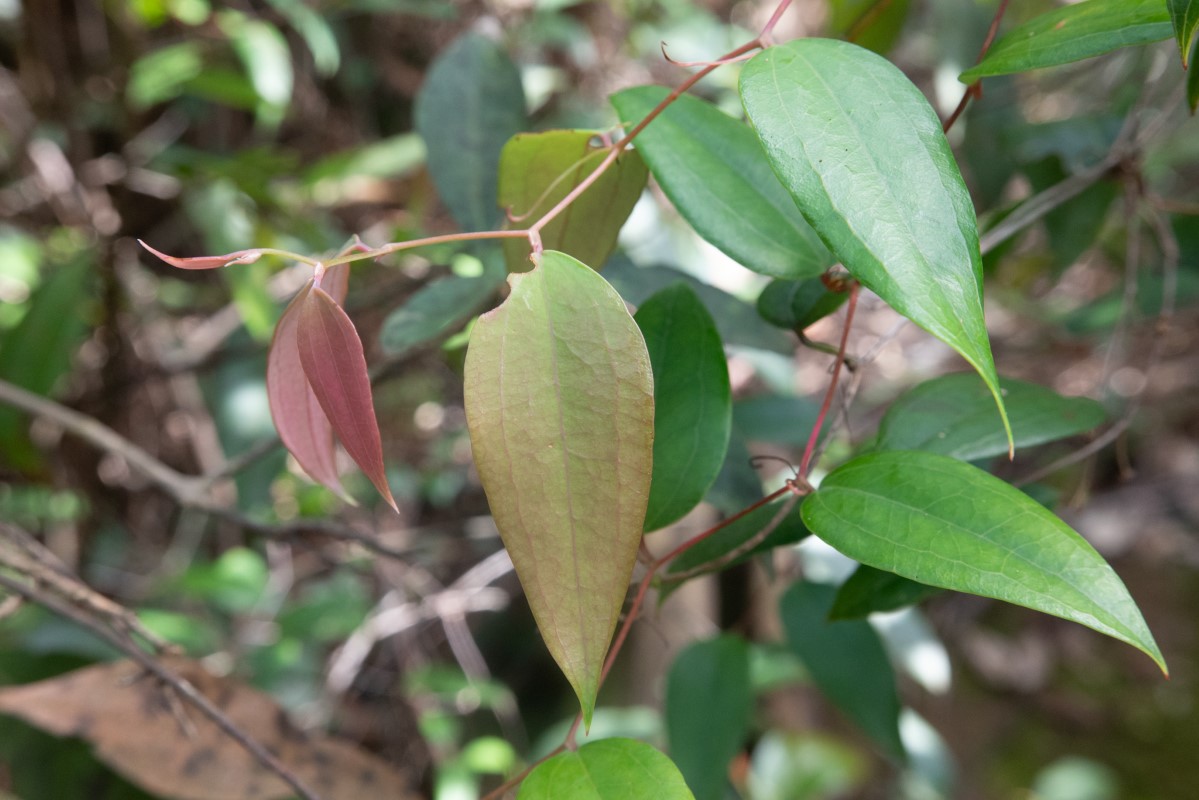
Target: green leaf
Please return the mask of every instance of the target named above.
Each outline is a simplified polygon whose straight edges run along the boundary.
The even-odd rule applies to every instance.
[[[779,445],[802,446],[806,444],[819,412],[819,405],[809,398],[774,394],[765,394],[738,400],[734,405],[733,413],[734,429],[742,438],[752,441],[767,442]]]
[[[974,209],[938,118],[919,90],[890,62],[864,49],[837,40],[805,39],[763,51],[744,67],[740,80],[742,100],[775,170],[811,224],[852,275],[904,315],[955,349],[980,373],[992,391],[1006,428],[1007,423],[983,318],[981,260]]]
[[[565,751],[539,765],[524,779],[517,800],[695,800],[677,768],[667,757],[649,745],[635,740],[612,738],[589,743],[574,751]]]
[[[503,271],[498,264],[498,259],[484,258],[484,273],[472,277],[452,276],[436,280],[421,288],[402,305],[390,313],[384,322],[379,335],[380,345],[386,354],[393,357],[402,355],[425,343],[435,340],[456,330],[493,296],[503,281]]]
[[[1110,207],[1118,192],[1118,183],[1114,181],[1098,181],[1068,202],[1046,214],[1044,220],[1056,266],[1059,273],[1073,265],[1079,257],[1097,242]],[[1034,196],[1069,177],[1059,158],[1049,157],[1026,167],[1024,171],[1032,186]]]
[[[801,331],[823,318],[835,312],[848,298],[848,292],[832,292],[818,278],[801,281],[775,280],[768,284],[759,296],[757,303],[758,313],[768,322],[782,328]]]
[[[673,103],[638,135],[634,142],[666,195],[692,227],[706,240],[749,269],[769,276],[794,279],[818,276],[834,261],[801,215],[770,168],[749,127],[707,103],[684,94]],[[669,93],[665,87],[645,86],[626,90],[611,97],[611,101],[627,127],[642,119]]]
[[[864,565],[859,565],[852,575],[840,586],[828,617],[833,620],[864,618],[872,613],[891,611],[914,605],[943,591],[939,588],[929,586],[888,572]]]
[[[801,659],[819,691],[877,743],[887,755],[899,760],[905,759],[905,751],[899,735],[898,721],[900,710],[894,672],[878,634],[867,622],[858,620],[830,622],[827,617],[836,592],[835,587],[809,582],[796,582],[780,600],[780,612],[789,648]]]
[[[644,337],[653,370],[655,417],[654,426],[653,477],[644,526],[646,532],[661,529],[683,517],[700,502],[720,471],[729,443],[732,400],[725,354],[713,321],[695,293],[681,282],[657,293],[640,306],[634,318]]]
[[[842,553],[862,563],[931,585],[998,599],[1071,620],[1125,642],[1145,652],[1165,671],[1165,662],[1140,613],[1120,579],[1088,542],[1053,514],[1014,487],[970,465],[941,455],[913,451],[876,453],[858,457],[832,472],[802,505],[803,518],[811,530]]]
[[[654,404],[651,366],[642,336],[618,294],[594,271],[565,254],[549,250],[534,271],[510,275],[511,293],[503,305],[481,317],[472,330],[465,368],[465,407],[475,461],[494,517],[546,644],[578,695],[586,720],[593,711],[600,670],[629,584],[644,523],[652,469]]]
[[[498,44],[478,34],[468,33],[458,38],[434,61],[416,98],[414,113],[416,130],[426,142],[429,172],[446,207],[464,230],[475,231],[493,228],[500,217],[497,205],[497,172],[502,148],[509,139],[527,125],[524,97],[518,70]]]
[[[717,638],[692,644],[677,656],[667,677],[665,707],[665,717],[671,755],[697,800],[723,800],[726,795],[729,763],[741,749],[749,726],[753,697],[750,681],[749,649],[743,639],[726,634]]]
[[[829,31],[839,36],[852,36],[849,40],[858,45],[884,55],[899,38],[908,15],[910,0],[890,0],[883,2],[876,0],[833,0],[830,4],[832,13],[829,22]]]
[[[1188,106],[1193,117],[1199,107],[1199,69],[1188,69],[1186,84],[1186,93]],[[1199,45],[1196,45],[1196,51],[1199,52]]]
[[[726,345],[752,348],[791,355],[793,351],[793,339],[766,324],[749,304],[682,271],[664,266],[639,267],[617,254],[609,262],[604,271],[605,278],[613,285],[627,302],[637,306],[658,291],[680,281],[686,283],[700,298],[714,319],[722,340]]]
[[[504,146],[499,165],[499,205],[521,218],[516,227],[527,226],[551,209],[592,172],[609,152],[606,147],[591,146],[596,133],[582,130],[556,130],[540,133],[518,134]],[[637,151],[627,150],[580,196],[541,231],[544,249],[565,252],[583,262],[601,268],[616,245],[617,234],[631,212],[647,182],[649,172]],[[527,271],[530,267],[528,242],[505,238],[503,245],[509,271]]]
[[[1073,62],[1093,57],[1124,47],[1141,45],[1169,38],[1172,33],[1169,13],[1161,0],[1088,0],[1080,3],[1063,6],[1041,15],[1011,30],[994,45],[980,63],[962,73],[958,80],[968,84],[987,76],[1015,73]]]
[[[965,461],[973,461],[1008,453],[1008,440],[994,413],[989,391],[973,373],[956,373],[927,381],[908,391],[891,405],[880,424],[877,450],[920,450],[941,454]],[[1002,391],[1009,413],[1016,448],[1031,447],[1091,430],[1104,422],[1106,414],[1102,406],[1089,398],[1061,396],[1049,389],[1035,384],[1006,378],[1001,380]]]
[[[44,281],[31,296],[29,308],[18,324],[0,338],[0,378],[36,394],[50,396],[61,377],[69,370],[72,358],[92,326],[87,311],[94,299],[96,270],[90,258],[81,253],[65,263],[53,263],[45,266]],[[41,463],[41,456],[28,438],[29,417],[13,407],[0,404],[0,449],[5,461],[21,469],[32,469]]]

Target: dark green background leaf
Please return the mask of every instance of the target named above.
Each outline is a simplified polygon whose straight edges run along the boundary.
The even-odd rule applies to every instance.
[[[837,590],[833,587],[809,582],[796,582],[780,600],[780,612],[789,647],[803,662],[817,688],[881,747],[884,753],[898,760],[905,759],[905,751],[899,735],[898,721],[900,708],[893,669],[877,632],[865,621],[829,621],[827,616]]]
[[[936,454],[913,451],[875,453],[856,458],[830,473],[802,506],[803,519],[813,533],[849,557],[862,563],[930,585],[995,598],[1078,622],[1141,649],[1165,671],[1165,662],[1137,607],[1117,575],[1091,545],[1057,517],[1016,488],[968,464]]]
[[[758,299],[757,306],[760,315],[771,324],[790,330],[802,330],[834,312],[848,299],[848,292],[832,292],[818,278],[801,281],[774,280],[765,287]]]
[[[852,575],[840,586],[829,614],[830,620],[863,618],[872,613],[891,611],[913,605],[942,592],[940,588],[930,586],[866,565],[859,565]]]
[[[497,203],[497,174],[502,147],[511,137],[526,127],[525,101],[519,73],[500,44],[475,33],[467,33],[455,40],[433,63],[417,96],[414,111],[416,129],[426,142],[428,167],[444,203],[460,226],[467,231],[484,230],[494,227],[500,215]]]
[[[728,635],[695,643],[677,655],[666,682],[665,717],[671,755],[697,800],[721,800],[725,799],[730,761],[741,749],[749,727],[753,698],[750,682],[749,648],[741,638]]]
[[[727,366],[721,341],[711,318],[694,292],[680,282],[653,295],[641,305],[634,317],[644,336],[654,373],[654,429],[653,478],[645,521],[645,531],[658,530],[681,518],[700,502],[720,471],[728,445],[731,421],[731,396]]]

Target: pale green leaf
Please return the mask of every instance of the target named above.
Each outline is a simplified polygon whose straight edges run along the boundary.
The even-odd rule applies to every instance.
[[[998,40],[980,63],[962,73],[959,79],[964,83],[971,83],[982,77],[1020,72],[1078,61],[1100,55],[1119,48],[1145,44],[1169,38],[1172,33],[1169,13],[1163,0],[1088,0],[1084,2],[1059,7],[1011,30]]]
[[[695,800],[677,768],[666,756],[649,745],[635,740],[612,738],[589,743],[574,751],[565,751],[539,765],[524,779],[517,800]]]
[[[832,472],[802,505],[803,520],[817,536],[856,561],[926,584],[1007,601],[1082,624],[1141,649],[1165,671],[1164,659],[1132,598],[1118,576],[1090,544],[1055,515],[1016,488],[968,464],[942,455],[915,451],[898,451],[861,455]]]
[[[595,132],[580,130],[556,130],[539,133],[518,134],[503,147],[499,167],[499,205],[520,218],[513,227],[525,227],[551,209],[590,174],[608,154],[608,148],[593,145]],[[637,151],[627,150],[619,155],[601,176],[540,232],[544,249],[565,252],[586,264],[601,268],[616,245],[617,235],[645,187],[649,172]],[[507,238],[503,244],[509,271],[527,271],[530,267],[528,241]]]
[[[519,72],[500,45],[476,33],[466,33],[454,41],[433,63],[417,96],[414,109],[415,127],[426,143],[429,172],[445,205],[461,227],[468,232],[493,228],[501,216],[497,204],[497,174],[501,151],[507,141],[526,126],[525,103]]]
[[[652,468],[654,407],[652,373],[644,339],[619,296],[599,274],[565,254],[549,250],[534,271],[510,275],[511,293],[503,305],[481,317],[472,330],[465,368],[465,405],[474,457],[494,517],[546,644],[578,695],[587,719],[592,714],[602,664],[630,581],[645,518]]]
[[[750,270],[775,277],[795,279],[820,275],[833,261],[775,176],[749,127],[699,99],[684,95],[675,101],[637,136],[635,143],[665,194],[699,235]],[[625,124],[630,127],[643,118],[669,93],[665,87],[647,86],[626,90],[610,98]]]
[[[848,270],[895,309],[954,348],[983,376],[1006,422],[983,316],[981,260],[974,208],[937,116],[918,89],[893,64],[863,48],[834,40],[806,39],[763,51],[745,66],[740,77],[741,98],[775,170],[809,222]]]
[[[732,402],[728,372],[723,347],[712,319],[694,292],[681,282],[652,295],[638,310],[634,317],[645,339],[654,373],[655,427],[652,482],[644,530],[658,530],[680,519],[700,502],[720,471],[729,443]]]

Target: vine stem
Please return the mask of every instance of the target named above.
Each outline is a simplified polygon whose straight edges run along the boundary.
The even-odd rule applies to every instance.
[[[846,318],[831,378],[818,415],[811,431],[798,471],[801,476],[805,478],[811,473],[813,456],[819,436],[836,390],[840,373],[845,361],[849,333],[856,310],[860,286],[856,281],[850,286]]]
[[[971,98],[982,97],[981,79],[975,81],[967,87],[958,105],[943,124],[943,132],[947,134],[965,110]],[[988,52],[997,34],[999,26],[1008,6],[1009,0],[1001,0],[994,15],[977,59],[975,63],[980,63]]]

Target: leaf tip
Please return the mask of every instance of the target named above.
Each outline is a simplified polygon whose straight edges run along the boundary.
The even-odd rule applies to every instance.
[[[146,250],[167,264],[180,269],[197,270],[218,268],[235,264],[248,264],[257,261],[263,253],[256,249],[237,251],[225,255],[213,256],[190,257],[184,258],[171,256],[155,249],[142,240],[137,238],[138,243]]]

